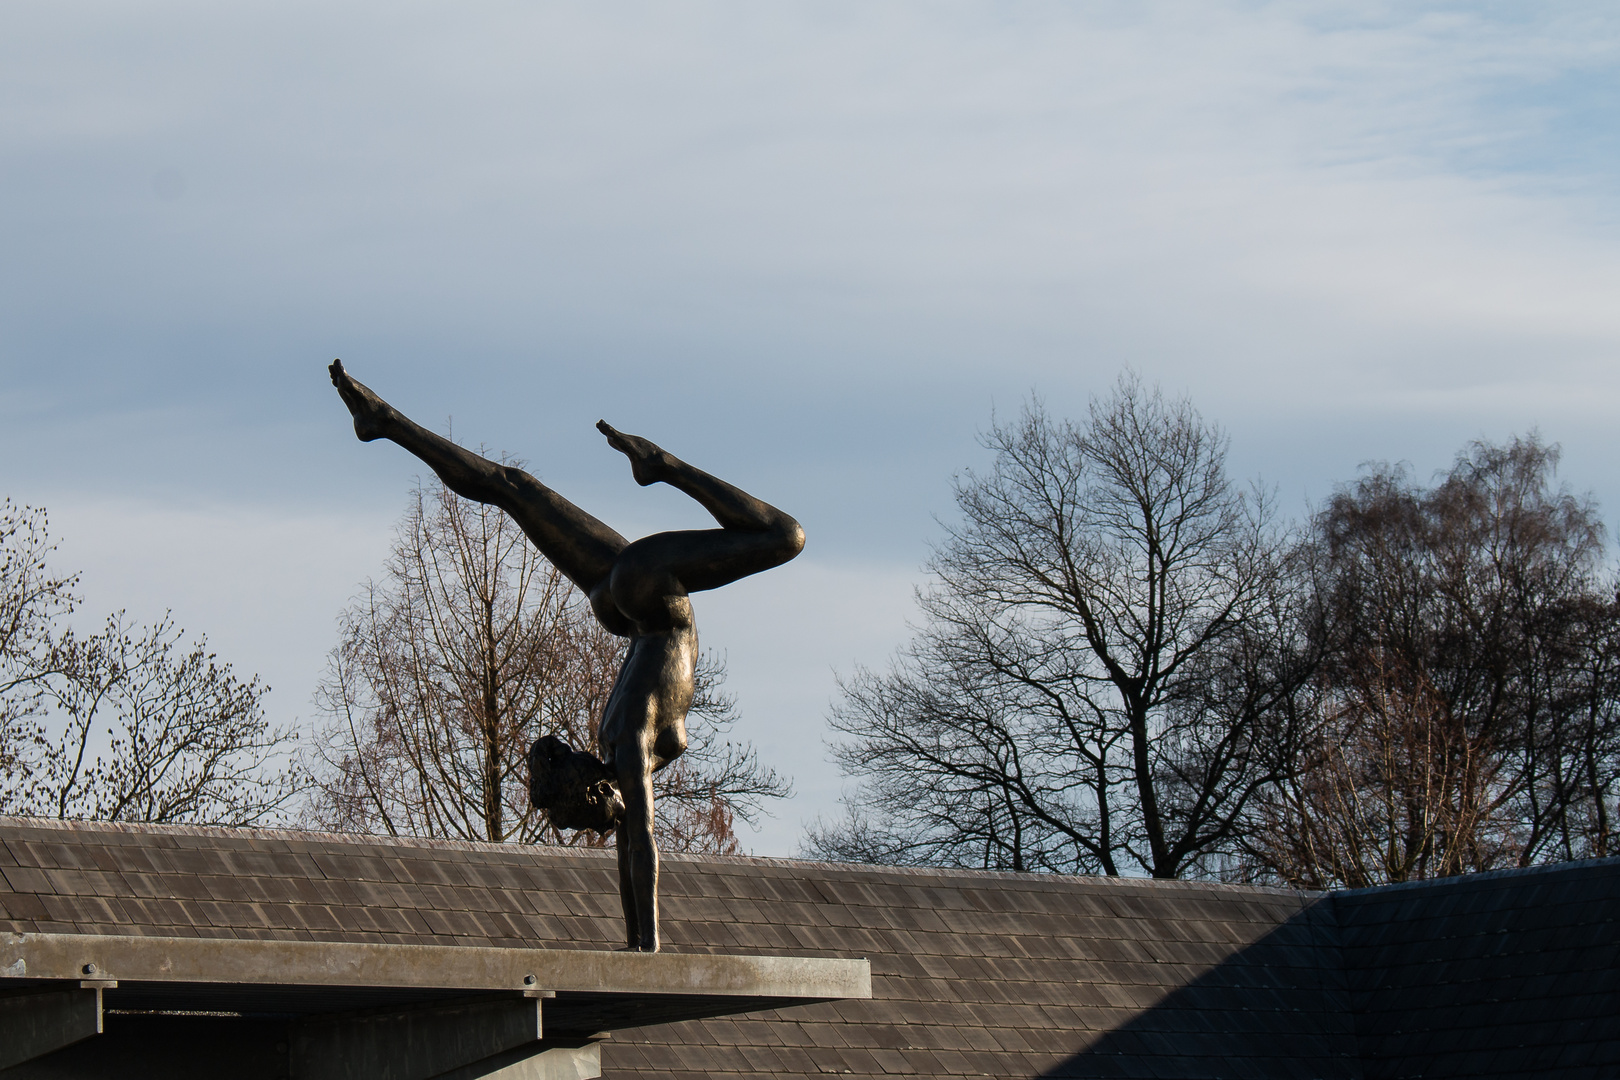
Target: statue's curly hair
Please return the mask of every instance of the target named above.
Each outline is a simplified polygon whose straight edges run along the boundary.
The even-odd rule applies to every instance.
[[[528,753],[531,805],[546,812],[551,823],[559,829],[588,829],[601,833],[612,831],[623,818],[625,807],[613,770],[597,757],[585,751],[574,750],[563,740],[554,736],[546,736],[536,740]]]

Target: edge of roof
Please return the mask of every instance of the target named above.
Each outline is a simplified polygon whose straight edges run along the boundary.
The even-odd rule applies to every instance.
[[[1462,887],[1470,883],[1511,878],[1523,878],[1553,873],[1605,866],[1620,868],[1620,856],[1612,856],[1551,863],[1541,863],[1523,867],[1511,867],[1488,871],[1477,871],[1454,876],[1410,881],[1350,889],[1337,890],[1325,895],[1352,898],[1416,890]]]
[[[135,835],[209,837],[393,847],[404,849],[479,852],[498,854],[538,851],[555,855],[615,861],[616,854],[613,848],[577,847],[389,836],[284,828],[237,827],[114,821],[74,820],[0,814],[0,827],[27,827],[74,833],[113,833]],[[743,855],[724,855],[660,852],[663,863],[719,866],[746,866],[884,874],[936,879],[965,878],[1033,885],[1082,882],[1102,887],[1134,887],[1161,890],[1228,891],[1236,893],[1292,896],[1311,901],[1331,894],[1276,886],[1237,884],[1211,881],[981,870],[962,868],[912,867]]]

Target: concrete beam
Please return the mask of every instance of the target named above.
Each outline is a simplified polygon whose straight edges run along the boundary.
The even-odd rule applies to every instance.
[[[95,988],[17,994],[0,998],[0,1069],[7,1069],[102,1033],[102,990]]]
[[[548,1039],[536,1045],[507,1052],[441,1075],[432,1080],[592,1080],[601,1076],[601,1058],[600,1045],[597,1041]]]
[[[230,1080],[288,1080],[287,1021],[268,1018],[247,1019],[212,1016],[159,1016],[119,1014],[109,1006],[102,1034],[77,1042],[58,1051],[0,1071],[2,1080]]]
[[[290,1034],[290,1072],[292,1080],[426,1080],[520,1047],[532,1047],[542,1038],[541,1000],[517,998],[504,1000],[468,1002],[306,1019],[293,1025]]]
[[[135,982],[429,988],[452,990],[548,990],[599,993],[698,995],[817,1000],[871,997],[870,966],[866,960],[475,947],[361,943],[0,933],[0,972],[29,978],[79,979],[89,963],[108,979]]]

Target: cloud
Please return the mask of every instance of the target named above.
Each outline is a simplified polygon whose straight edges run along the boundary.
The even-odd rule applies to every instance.
[[[426,333],[517,355],[558,342],[646,371],[633,351],[689,354],[701,341],[721,370],[757,364],[762,341],[795,359],[829,350],[832,369],[858,373],[876,338],[886,362],[934,372],[982,366],[990,334],[1047,340],[1048,365],[1079,342],[1134,339],[1155,311],[1174,308],[1182,334],[1156,320],[1163,348],[1216,338],[1250,345],[1245,318],[1311,304],[1316,322],[1369,323],[1360,336],[1482,319],[1484,327],[1613,339],[1615,325],[1589,302],[1615,283],[1613,242],[1590,243],[1573,201],[1539,197],[1580,177],[1532,178],[1513,149],[1551,126],[1555,107],[1486,107],[1510,85],[1536,85],[1610,57],[1575,17],[1505,24],[1442,9],[1392,8],[1350,21],[1350,9],[1269,5],[1032,6],[1015,18],[987,5],[752,9],[724,4],[684,9],[493,5],[478,12],[285,6],[110,8],[102,34],[58,32],[54,51],[16,34],[11,81],[35,107],[13,107],[9,125],[29,182],[70,185],[27,215],[58,238],[56,259],[32,266],[35,297],[71,274],[81,287],[57,295],[108,316],[188,329],[242,321],[259,328],[277,311],[340,336]],[[176,206],[151,196],[157,172],[187,177]]]
[[[423,422],[525,457],[557,488],[633,533],[695,521],[680,496],[636,489],[590,429],[597,416],[653,436],[800,516],[821,567],[876,567],[885,581],[908,581],[949,501],[950,472],[983,460],[973,432],[1038,386],[1056,411],[1074,413],[1127,362],[1231,426],[1238,472],[1263,473],[1303,501],[1371,458],[1409,458],[1426,473],[1468,438],[1539,428],[1564,444],[1570,479],[1614,504],[1612,406],[1620,394],[1620,244],[1613,114],[1620,26],[1606,5],[1189,3],[1001,4],[215,4],[154,2],[16,6],[0,44],[0,326],[0,484],[26,499],[81,508],[110,595],[199,597],[197,627],[269,657],[283,635],[304,650],[282,683],[318,660],[341,592],[366,574],[418,466],[393,448],[356,447],[320,367],[335,356]],[[892,615],[861,614],[855,586],[828,584],[791,597],[797,631],[750,631],[746,668],[807,690],[794,729],[814,727],[828,664],[880,661],[892,644],[838,628]],[[237,586],[243,544],[266,570]],[[317,564],[323,529],[348,556]]]

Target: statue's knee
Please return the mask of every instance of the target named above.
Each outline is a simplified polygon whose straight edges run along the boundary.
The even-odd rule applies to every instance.
[[[783,548],[790,559],[801,553],[805,545],[806,538],[802,526],[795,520],[789,519],[784,530]]]

